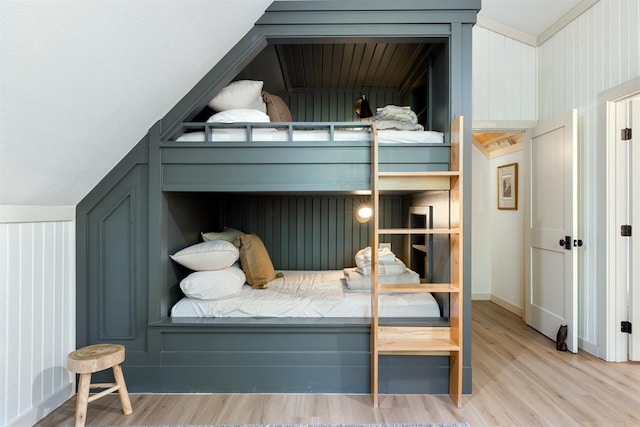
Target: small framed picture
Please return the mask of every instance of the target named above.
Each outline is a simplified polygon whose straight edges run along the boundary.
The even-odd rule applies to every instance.
[[[518,210],[518,163],[512,163],[497,167],[497,205],[498,209],[509,210]]]

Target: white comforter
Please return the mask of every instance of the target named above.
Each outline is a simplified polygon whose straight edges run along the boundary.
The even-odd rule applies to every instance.
[[[184,298],[172,307],[171,317],[370,317],[371,297],[369,292],[351,291],[346,287],[343,270],[329,271],[284,271],[284,277],[270,282],[267,289],[257,290],[245,285],[237,296],[229,298],[209,301]],[[381,294],[379,300],[381,317],[440,317],[440,310],[438,304],[431,294],[425,293],[415,294]]]

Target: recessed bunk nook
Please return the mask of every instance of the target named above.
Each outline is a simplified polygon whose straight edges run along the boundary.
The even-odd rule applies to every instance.
[[[395,1],[393,5],[343,1],[274,2],[252,30],[157,124],[81,203],[77,210],[78,346],[111,341],[127,346],[125,369],[130,392],[303,392],[372,393],[377,404],[377,393],[449,393],[459,406],[462,392],[471,393],[469,290],[469,211],[461,209],[471,193],[461,185],[470,146],[470,129],[454,118],[462,116],[470,124],[471,34],[480,0],[434,1]],[[276,272],[285,272],[264,290],[244,286],[241,292],[262,297],[282,291],[291,299],[291,284],[301,271],[319,273],[332,287],[323,307],[335,308],[339,299],[355,305],[327,314],[318,305],[314,315],[297,311],[301,303],[294,299],[295,315],[263,315],[227,305],[239,297],[220,298],[227,315],[210,314],[214,304],[193,301],[180,285],[194,271],[170,258],[173,254],[203,242],[203,233],[220,232],[227,228],[258,236]],[[380,289],[350,290],[347,270],[359,268],[357,253],[380,243],[390,246],[391,253],[431,291],[417,290],[416,296],[399,295],[397,301],[432,299],[434,310],[421,315],[385,304],[396,304],[375,261],[385,253],[374,251],[369,283],[380,283]],[[253,113],[230,120],[228,110],[213,109],[210,102],[238,82],[260,82],[262,100],[271,95],[288,110],[288,121],[264,111],[265,122]],[[377,332],[378,320],[396,333],[411,325],[447,338],[448,347],[423,350],[382,349],[378,360],[377,345],[390,337]],[[360,120],[353,103],[364,95],[379,119],[385,106],[407,106],[422,130],[406,131],[374,119]],[[355,212],[365,203],[374,206],[373,222],[361,223]],[[380,302],[380,319],[370,308]],[[209,120],[223,112],[227,120]],[[360,311],[364,297],[369,313]]]

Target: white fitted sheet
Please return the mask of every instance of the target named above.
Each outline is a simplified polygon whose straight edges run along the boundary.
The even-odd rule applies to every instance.
[[[444,133],[433,131],[378,130],[378,143],[444,143]],[[288,141],[288,131],[269,128],[255,128],[252,133],[252,141],[260,142],[277,141]],[[246,141],[246,130],[239,128],[214,128],[212,132],[212,142],[236,141]],[[292,136],[294,141],[329,141],[329,130],[294,130]],[[369,138],[369,130],[335,130],[334,135],[334,141],[363,141]],[[205,142],[205,132],[190,132],[180,136],[176,141],[181,142]]]
[[[327,271],[283,271],[284,277],[270,282],[267,289],[253,289],[245,284],[239,294],[229,298],[209,301],[183,298],[172,307],[171,317],[370,317],[371,300],[370,291],[351,291],[346,286],[342,269]],[[430,293],[403,293],[399,294],[379,294],[380,317],[440,317],[440,307]]]

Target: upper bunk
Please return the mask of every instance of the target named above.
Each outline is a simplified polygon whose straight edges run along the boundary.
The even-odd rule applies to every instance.
[[[342,5],[338,2],[274,2],[252,30],[150,131],[150,174],[160,176],[160,191],[263,192],[360,192],[370,190],[371,124],[380,109],[389,106],[407,107],[414,113],[421,132],[379,127],[379,171],[428,172],[449,170],[451,119],[468,113],[467,90],[451,83],[470,76],[469,63],[456,60],[470,46],[462,41],[467,39],[480,4],[479,0],[457,0],[446,3],[426,0],[392,5],[381,2]],[[260,95],[274,97],[288,109],[287,114],[271,115],[268,123],[240,118],[229,122],[211,122],[216,114],[227,112],[230,107],[217,108],[212,101],[230,87],[241,82],[260,82]],[[375,117],[360,118],[357,102],[365,95]],[[255,108],[247,99],[240,109]],[[414,139],[418,133],[432,135],[426,139]]]

